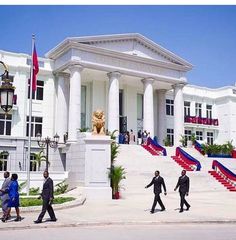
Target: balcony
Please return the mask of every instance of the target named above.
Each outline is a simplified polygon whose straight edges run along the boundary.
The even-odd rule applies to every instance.
[[[200,124],[207,125],[218,126],[219,124],[219,123],[218,119],[202,118],[203,117],[190,116],[186,116],[184,122],[187,123]]]

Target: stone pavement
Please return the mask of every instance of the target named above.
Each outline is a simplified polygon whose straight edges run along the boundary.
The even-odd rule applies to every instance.
[[[0,231],[16,229],[42,228],[96,225],[107,225],[116,224],[120,225],[129,224],[133,224],[137,225],[142,224],[193,223],[236,223],[236,213],[235,209],[236,203],[236,194],[234,193],[222,191],[223,192],[193,192],[188,198],[191,207],[189,211],[184,211],[183,213],[179,213],[179,197],[178,193],[173,191],[168,193],[167,196],[162,195],[162,200],[166,207],[166,211],[162,212],[158,211],[159,207],[158,205],[155,214],[150,214],[150,208],[152,203],[153,197],[150,191],[147,191],[147,194],[142,196],[133,194],[124,199],[103,201],[98,201],[86,200],[82,195],[75,201],[63,206],[54,206],[58,222],[51,222],[47,221],[40,224],[34,224],[33,221],[36,220],[41,208],[37,207],[29,209],[22,210],[21,214],[24,219],[20,222],[14,222],[14,218],[5,223],[0,222]],[[49,217],[46,213],[45,220]],[[78,197],[78,193],[75,190],[75,192]],[[12,211],[12,215],[14,216],[14,211]]]

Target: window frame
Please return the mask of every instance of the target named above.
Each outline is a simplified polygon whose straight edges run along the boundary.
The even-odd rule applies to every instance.
[[[7,115],[3,113],[0,113],[0,128],[3,124],[3,128],[1,130],[3,129],[3,131],[4,132],[0,131],[0,135],[3,136],[11,136],[12,120],[12,114],[7,114]],[[4,116],[4,118],[1,117]],[[9,118],[11,119],[8,119]],[[10,134],[7,134],[8,133]]]
[[[206,107],[206,116],[208,119],[212,119],[212,108],[213,106],[209,104],[207,104]],[[209,109],[209,107],[210,107],[210,108]]]
[[[8,168],[8,162],[9,154],[4,154],[0,155],[2,156],[0,160],[1,160],[0,163],[0,171],[7,171],[8,170],[7,166]]]
[[[36,116],[32,116],[31,121],[31,137],[36,137],[37,133],[40,133],[42,135],[43,118],[43,117]],[[26,137],[30,136],[29,135],[29,116],[27,116],[26,119]],[[41,121],[36,121],[37,118],[37,120],[41,119]],[[37,128],[37,132],[36,130]]]
[[[201,119],[202,115],[202,103],[195,103],[195,115],[196,117],[200,117]]]
[[[167,132],[167,137],[169,140],[171,146],[175,145],[174,144],[174,129],[168,128],[167,127],[166,134]]]
[[[196,136],[196,140],[203,141],[203,131],[197,130],[195,136]]]
[[[36,89],[35,93],[33,90],[32,95],[32,100],[43,101],[44,99],[44,86],[45,82],[42,80],[37,80]],[[30,99],[30,79],[28,79],[28,99]],[[40,95],[40,91],[42,91],[42,96]]]
[[[170,99],[166,99],[166,115],[169,116],[174,116],[174,100]]]
[[[188,101],[184,101],[184,117],[190,116],[190,106],[192,104]],[[190,105],[185,105],[188,104]]]

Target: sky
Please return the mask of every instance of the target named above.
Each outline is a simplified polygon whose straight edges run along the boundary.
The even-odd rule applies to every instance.
[[[105,5],[43,6],[12,6],[0,5],[1,15],[0,27],[1,31],[0,38],[0,49],[7,51],[31,54],[31,38],[32,34],[36,34],[36,44],[38,55],[44,58],[44,54],[55,46],[67,37],[74,37],[107,34],[130,33],[139,33],[150,39],[165,48],[183,58],[194,65],[193,69],[187,74],[188,82],[194,85],[216,88],[225,86],[234,85],[236,81],[236,5],[226,6],[219,5],[203,6],[196,6],[170,5],[166,6],[150,5],[115,5],[109,6]]]

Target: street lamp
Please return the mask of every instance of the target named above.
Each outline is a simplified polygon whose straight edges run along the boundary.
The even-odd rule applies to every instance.
[[[12,84],[10,79],[9,78],[9,74],[8,69],[4,62],[0,61],[0,77],[2,77],[2,84],[0,87],[0,99],[1,107],[5,113],[7,113],[12,109],[13,105],[13,99],[15,87]]]
[[[52,141],[48,136],[46,138],[42,139],[42,137],[40,133],[36,133],[38,134],[36,135],[38,144],[41,148],[44,148],[46,145],[46,170],[48,170],[48,167],[49,163],[48,159],[49,145],[52,148],[56,148],[58,144],[59,140],[59,136],[56,134],[55,133],[54,137]]]

